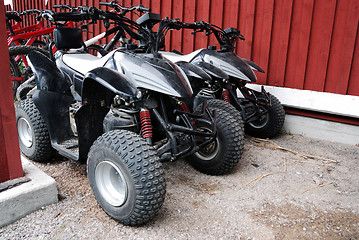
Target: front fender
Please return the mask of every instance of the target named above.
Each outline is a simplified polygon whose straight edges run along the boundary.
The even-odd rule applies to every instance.
[[[205,49],[202,49],[191,62],[195,62],[204,61],[213,65],[219,68],[231,77],[238,78],[250,82],[256,82],[257,79],[250,66],[242,59],[232,52],[222,52]]]
[[[249,65],[251,69],[262,73],[264,73],[266,72],[255,63],[247,59],[242,58],[243,61]]]
[[[178,66],[184,71],[187,76],[201,79],[205,81],[209,81],[211,80],[211,76],[208,74],[202,69],[193,64],[187,62],[181,61],[176,63],[174,63]]]
[[[210,63],[204,62],[205,61],[201,61],[196,63],[195,64],[202,69],[211,76],[215,77],[216,78],[225,79],[229,79],[229,76],[223,71],[220,68],[216,67]]]
[[[137,87],[145,89],[176,97],[189,98],[192,96],[193,92],[189,81],[183,70],[168,60],[162,57],[162,55],[157,53],[137,54],[128,52],[118,51],[114,54],[115,66],[118,71],[124,73],[126,77],[132,80],[136,83]]]
[[[117,71],[107,68],[103,67],[99,67],[90,71],[85,75],[83,83],[82,92],[82,99],[84,103],[85,99],[87,102],[89,99],[98,100],[108,100],[106,101],[109,105],[114,95],[118,95],[125,99],[134,98],[136,94],[137,88],[135,83],[122,74]]]

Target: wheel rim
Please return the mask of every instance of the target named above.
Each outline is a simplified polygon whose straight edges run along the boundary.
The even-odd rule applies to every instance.
[[[113,206],[118,207],[124,204],[127,198],[128,188],[124,175],[120,169],[116,165],[111,162],[107,161],[103,161],[96,166],[95,175],[95,179],[97,187],[102,196],[107,202]]]
[[[220,148],[220,144],[217,136],[216,140],[211,143],[210,143],[199,151],[195,153],[195,157],[196,156],[200,159],[205,161],[209,161],[214,159],[217,155],[219,152]]]
[[[31,126],[29,122],[24,118],[20,118],[17,123],[18,131],[19,138],[22,144],[28,148],[29,148],[32,146],[33,142],[33,136]]]
[[[258,129],[260,129],[266,126],[269,120],[269,113],[267,113],[263,115],[258,118],[257,120],[249,122],[248,124],[252,127]],[[259,109],[259,113],[261,113],[266,110],[266,109],[261,106]]]

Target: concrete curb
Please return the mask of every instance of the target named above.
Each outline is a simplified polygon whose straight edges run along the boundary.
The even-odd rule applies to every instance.
[[[314,118],[300,116],[296,115],[286,114],[285,122],[283,127],[285,132],[289,133],[302,135],[307,137],[335,142],[352,145],[359,145],[359,126],[318,119]]]
[[[7,225],[25,216],[30,213],[40,209],[45,206],[58,202],[58,195],[56,183],[54,179],[47,175],[23,157],[21,157],[24,172],[24,176],[32,180],[6,190],[0,193],[0,227]]]

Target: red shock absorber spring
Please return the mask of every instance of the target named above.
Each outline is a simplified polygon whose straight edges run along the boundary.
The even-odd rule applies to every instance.
[[[141,124],[142,136],[145,138],[152,138],[152,127],[150,115],[149,111],[146,109],[141,109],[140,114],[140,120]]]
[[[179,107],[179,109],[184,112],[189,113],[190,113],[190,111],[188,107],[185,102],[181,101],[179,103],[178,101]],[[191,121],[191,124],[193,125],[196,123],[193,121]]]
[[[222,98],[225,102],[230,103],[230,98],[229,91],[227,89],[223,89],[222,94]]]
[[[185,102],[181,101],[179,103],[179,109],[184,112],[190,113],[190,111],[187,106]]]

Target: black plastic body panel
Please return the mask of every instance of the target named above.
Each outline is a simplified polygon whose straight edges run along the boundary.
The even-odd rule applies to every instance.
[[[245,75],[249,78],[251,82],[256,82],[256,77],[251,69],[245,61],[237,56],[235,53],[231,52],[227,52],[223,51],[223,52],[219,51],[215,51],[206,49],[204,49],[198,53],[191,61],[191,62],[196,63],[203,61],[204,61],[205,55],[207,55],[212,56],[221,60],[229,64],[238,69]]]
[[[42,53],[35,51],[33,51],[28,54],[27,58],[33,71],[36,80],[37,88],[41,90],[46,90],[51,92],[55,92],[71,96],[70,88],[71,84],[70,79],[60,71],[57,67],[55,63]]]
[[[264,73],[266,72],[255,63],[247,59],[242,58],[242,60],[248,64],[250,66],[257,71],[262,72],[260,73]]]
[[[73,102],[73,98],[70,96],[44,90],[37,90],[34,94],[32,98],[41,115],[47,126],[50,136],[52,144],[61,142],[66,140],[72,137],[69,115],[69,107]]]
[[[188,77],[193,77],[198,78],[204,81],[210,81],[212,77],[199,67],[193,64],[187,62],[181,61],[180,62],[176,62],[176,66],[177,64],[185,73]]]
[[[107,95],[111,93],[126,98],[134,97],[136,93],[137,89],[135,82],[127,78],[122,74],[117,71],[104,67],[99,67],[90,71],[85,75],[82,90],[82,98],[87,99],[92,98],[99,93]],[[94,81],[100,85],[107,90],[103,90],[96,88],[96,84],[90,82]],[[108,92],[108,94],[103,92],[102,91]]]
[[[195,64],[202,69],[207,73],[215,78],[225,79],[229,79],[229,76],[224,72],[220,69],[209,63],[202,61],[198,62]]]

